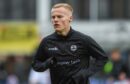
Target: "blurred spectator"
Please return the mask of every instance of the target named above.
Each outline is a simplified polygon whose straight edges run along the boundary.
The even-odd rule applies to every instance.
[[[0,62],[0,84],[5,84],[6,82],[7,73],[6,72],[4,66],[5,66],[3,62]]]
[[[106,80],[106,84],[113,84],[114,82],[114,78],[115,77],[111,76],[107,78],[109,79]]]
[[[116,84],[130,84],[130,82],[127,78],[126,73],[123,71],[121,71],[118,77],[118,80],[113,83]]]
[[[19,81],[16,75],[15,74],[12,74],[8,75],[6,82],[6,84],[19,84]]]
[[[108,78],[107,79],[106,84],[130,84],[130,83],[127,78],[128,71],[128,67],[126,66],[126,62],[125,64],[122,58],[124,56],[122,55],[120,50],[118,49],[113,49],[110,53],[110,59],[106,64],[104,68],[104,70],[107,74]]]
[[[37,72],[32,69],[31,69],[29,77],[29,84],[51,84],[50,75],[49,69],[43,72]]]
[[[122,69],[123,67],[124,69],[124,64],[121,58],[121,51],[118,49],[113,49],[110,54],[111,57],[110,58],[113,65],[113,67],[111,73],[112,76],[117,79],[119,74]]]
[[[31,61],[29,60],[31,60],[29,56],[21,55],[17,56],[15,58],[15,72],[18,77],[21,84],[27,84],[29,72],[30,71],[30,67]]]
[[[126,68],[127,72],[126,70],[127,74],[127,75],[130,79],[130,48],[128,51],[128,56],[126,62],[125,66],[126,64]]]
[[[6,68],[8,75],[6,80],[6,84],[19,84],[19,80],[15,73],[14,67],[16,66],[14,66],[15,62],[15,57],[13,56],[9,56],[7,59],[6,64]]]

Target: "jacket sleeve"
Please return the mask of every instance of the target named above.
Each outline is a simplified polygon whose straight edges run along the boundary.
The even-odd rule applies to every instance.
[[[86,72],[88,77],[89,76],[90,76],[99,71],[101,71],[106,62],[107,62],[108,58],[106,54],[103,50],[96,42],[97,41],[95,41],[90,37],[88,37],[87,40],[87,48],[89,49],[87,49],[89,53],[89,55],[93,57],[95,59],[93,64],[91,64],[90,62],[89,67]]]
[[[50,67],[53,61],[51,60],[54,58],[51,57],[49,58],[46,53],[45,50],[46,41],[45,43],[44,40],[40,43],[40,45],[38,49],[33,58],[32,65],[33,69],[36,71],[40,72],[44,71]]]

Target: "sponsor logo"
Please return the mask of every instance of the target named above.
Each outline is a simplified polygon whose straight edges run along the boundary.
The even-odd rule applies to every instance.
[[[57,62],[58,65],[71,65],[75,64],[80,63],[80,59],[76,59],[76,60],[65,61]]]
[[[55,51],[59,50],[58,49],[57,47],[52,47],[54,48],[48,48],[48,50]]]

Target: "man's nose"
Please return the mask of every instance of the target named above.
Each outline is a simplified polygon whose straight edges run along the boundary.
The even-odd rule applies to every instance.
[[[56,17],[52,20],[57,21],[58,21],[58,18]]]

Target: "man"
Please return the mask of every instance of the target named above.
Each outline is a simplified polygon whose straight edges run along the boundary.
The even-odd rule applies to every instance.
[[[105,53],[97,43],[90,37],[72,29],[70,25],[70,24],[72,20],[72,16],[73,10],[71,6],[65,3],[59,3],[55,5],[54,5],[51,11],[51,18],[53,26],[54,26],[55,32],[52,34],[43,39],[39,47],[37,52],[36,52],[32,66],[33,66],[34,70],[41,72],[49,68],[50,68],[50,71],[52,84],[87,84],[89,83],[88,78],[89,77],[95,73],[95,72],[100,71],[106,62],[107,61],[107,57]],[[95,57],[95,63],[96,64],[92,65],[89,64],[90,58],[91,55],[94,59]]]

